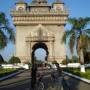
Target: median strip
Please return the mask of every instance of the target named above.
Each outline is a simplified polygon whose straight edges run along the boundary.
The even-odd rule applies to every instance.
[[[12,77],[15,76],[20,73],[24,71],[16,71],[18,72],[14,72],[8,75],[4,76],[0,78],[0,81],[3,81],[4,80]]]

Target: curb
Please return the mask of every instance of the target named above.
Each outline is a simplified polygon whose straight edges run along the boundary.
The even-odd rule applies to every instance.
[[[63,73],[68,75],[72,77],[80,80],[86,83],[90,84],[90,80],[77,76],[70,73],[64,72]]]
[[[16,76],[18,74],[22,73],[23,71],[19,72],[16,72],[8,75],[0,78],[0,81],[2,81],[9,78]]]

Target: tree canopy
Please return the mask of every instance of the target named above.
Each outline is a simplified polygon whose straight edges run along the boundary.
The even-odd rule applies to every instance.
[[[66,42],[66,38],[70,37],[69,42],[70,49],[72,54],[73,54],[74,48],[75,44],[76,46],[76,48],[79,55],[80,53],[79,52],[83,47],[83,50],[86,50],[88,42],[89,40],[90,42],[90,29],[87,29],[86,27],[89,23],[90,25],[90,17],[83,18],[81,17],[79,18],[70,18],[68,19],[68,23],[71,24],[71,29],[66,31],[63,36],[62,41],[63,42],[67,43]]]
[[[6,16],[3,12],[0,12],[0,49],[4,49],[3,48],[8,45],[6,44],[10,41],[14,42],[15,40],[15,35],[14,31],[12,27],[10,27],[10,25],[9,21]]]
[[[10,64],[21,63],[20,59],[17,57],[14,56],[12,57],[11,58],[9,61]]]

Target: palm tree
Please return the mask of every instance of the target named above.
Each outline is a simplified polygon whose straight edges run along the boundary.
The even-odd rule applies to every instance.
[[[0,12],[0,49],[4,49],[3,48],[8,45],[6,44],[10,41],[14,42],[15,40],[15,35],[13,30],[9,25],[9,24],[8,20],[3,12]]]
[[[86,27],[89,23],[90,22],[90,18],[89,17],[83,18],[79,17],[81,18],[69,18],[68,21],[71,25],[71,30],[65,32],[65,33],[63,37],[62,41],[66,41],[66,37],[70,36],[70,43],[69,44],[71,52],[73,53],[74,49],[74,45],[76,44],[77,53],[78,53],[80,59],[81,67],[81,72],[85,72],[84,61],[84,53],[83,53],[85,49],[86,51],[86,45],[87,47],[86,42],[86,41],[90,40],[87,38],[90,38],[90,29],[86,29]]]

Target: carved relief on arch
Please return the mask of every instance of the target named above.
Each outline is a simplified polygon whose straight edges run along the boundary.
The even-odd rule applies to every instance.
[[[53,41],[54,40],[54,36],[52,32],[44,27],[44,26],[40,24],[41,25],[36,26],[29,34],[26,38],[28,38],[27,42],[28,41]]]
[[[42,25],[40,23],[33,31],[32,33],[31,31],[31,35],[36,36],[53,36],[53,33]]]

